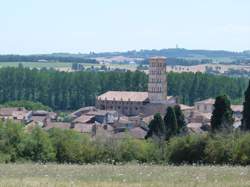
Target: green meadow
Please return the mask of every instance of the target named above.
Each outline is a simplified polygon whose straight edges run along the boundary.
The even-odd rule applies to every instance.
[[[214,166],[168,166],[131,164],[125,165],[107,165],[103,164],[85,165],[60,165],[54,164],[42,165],[41,164],[29,164],[4,164],[0,165],[0,186],[9,187],[14,187],[18,186],[29,187],[47,186],[54,187],[66,187],[70,186],[81,187],[147,187],[168,187],[173,186],[177,187],[181,186],[190,187],[196,186],[209,187],[221,186],[230,187],[237,187],[250,186],[250,167]]]

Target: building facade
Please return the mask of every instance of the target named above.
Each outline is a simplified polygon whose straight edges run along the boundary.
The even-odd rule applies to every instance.
[[[194,103],[195,109],[196,110],[203,113],[212,113],[214,108],[215,99],[210,98],[205,100],[199,101]]]
[[[121,114],[123,114],[127,116],[132,116],[139,115],[144,109],[145,105],[149,103],[148,94],[147,92],[140,92],[114,91],[109,91],[97,97],[96,106],[98,109],[105,110],[113,110],[117,111]]]

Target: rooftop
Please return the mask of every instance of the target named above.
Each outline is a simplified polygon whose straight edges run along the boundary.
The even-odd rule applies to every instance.
[[[167,58],[163,56],[153,56],[155,57],[150,57],[149,60],[166,60]]]
[[[235,112],[242,112],[243,110],[243,105],[231,105],[231,109]]]
[[[101,116],[105,116],[107,114],[117,114],[117,111],[113,110],[98,110],[94,111],[90,111],[84,115],[98,116],[97,115]]]
[[[93,121],[91,120],[95,117],[91,115],[83,115],[77,118],[72,122],[77,123],[87,123],[91,121]]]
[[[148,92],[141,92],[125,91],[109,91],[105,93],[97,97],[99,98],[96,99],[101,100],[106,100],[123,101],[127,101],[138,102],[142,102],[148,99]]]
[[[5,108],[0,108],[0,116],[12,116],[14,112],[19,111],[25,111],[26,113],[26,110],[25,109],[21,107],[22,108],[14,107],[7,107]]]
[[[215,99],[211,98],[208,99],[196,102],[194,103],[199,104],[214,104],[215,103]]]
[[[195,107],[191,106],[181,104],[179,105],[182,111],[183,110],[193,110],[194,108]]]

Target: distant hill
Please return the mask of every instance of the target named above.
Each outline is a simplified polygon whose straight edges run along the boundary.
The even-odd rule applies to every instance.
[[[51,62],[67,62],[90,63],[96,63],[98,62],[94,59],[102,57],[105,58],[110,58],[116,56],[120,56],[128,58],[142,58],[146,59],[153,56],[164,56],[170,58],[193,59],[198,60],[207,59],[205,60],[223,59],[225,61],[250,60],[250,51],[236,52],[227,51],[219,50],[194,50],[182,49],[174,48],[176,49],[146,50],[133,51],[121,52],[112,52],[96,53],[92,52],[88,54],[84,54],[58,53],[39,55],[0,55],[0,62],[37,62],[41,61],[46,62],[46,61]]]
[[[120,52],[116,52],[96,53],[89,53],[91,54],[84,56],[87,57],[92,57],[90,58],[97,57],[106,57],[119,56],[123,56],[133,58],[147,58],[153,56],[163,56],[175,58],[223,58],[244,59],[250,59],[250,53],[249,51],[239,52],[235,52],[220,50],[195,50],[181,49],[175,48],[175,49],[147,50],[134,51]]]

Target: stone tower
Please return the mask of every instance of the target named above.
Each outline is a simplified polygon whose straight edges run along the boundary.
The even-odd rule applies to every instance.
[[[167,87],[166,68],[166,58],[164,57],[153,57],[149,59],[149,74],[148,91],[150,103],[166,103],[167,99]]]

